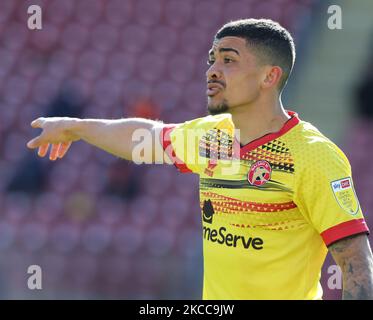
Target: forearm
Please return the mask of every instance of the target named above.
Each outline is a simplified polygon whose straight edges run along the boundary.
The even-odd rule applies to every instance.
[[[365,300],[369,300],[373,299],[373,258],[371,249],[366,234],[357,234],[338,241],[330,246],[329,249],[334,259],[341,269],[343,276],[343,299]]]
[[[133,135],[136,130],[141,129],[147,130],[151,134],[156,126],[159,126],[159,123],[155,121],[139,118],[129,118],[127,119],[108,120],[98,119],[75,119],[71,126],[71,133],[81,139],[88,143],[119,157],[129,160],[132,160],[132,153],[134,146],[139,142],[133,140]],[[152,143],[148,145],[151,147]]]
[[[373,265],[371,257],[361,257],[359,258],[350,260],[345,262],[345,264],[341,267],[343,275],[343,287],[342,300],[373,300]]]

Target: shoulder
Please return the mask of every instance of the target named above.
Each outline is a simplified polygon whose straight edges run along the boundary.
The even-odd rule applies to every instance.
[[[194,119],[186,121],[186,122],[175,125],[179,128],[213,128],[224,125],[229,126],[233,126],[233,124],[231,114],[222,114],[218,115],[211,115]]]
[[[345,154],[337,145],[318,130],[315,126],[308,122],[301,120],[294,130],[287,136],[288,143],[295,162],[295,166],[299,169],[305,168],[321,168],[328,169],[328,168],[345,166],[349,167],[349,162]]]

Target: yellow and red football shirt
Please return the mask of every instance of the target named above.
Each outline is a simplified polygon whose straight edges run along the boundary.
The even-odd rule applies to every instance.
[[[355,234],[368,232],[354,189],[349,162],[341,150],[309,123],[300,120],[295,112],[289,112],[290,118],[280,131],[266,135],[244,146],[240,145],[235,135],[234,126],[230,114],[204,117],[176,125],[165,125],[162,136],[163,148],[181,172],[193,172],[200,176],[200,202],[202,214],[204,262],[204,276],[203,299],[322,299],[322,289],[320,283],[321,268],[327,253],[327,246],[340,239]]]

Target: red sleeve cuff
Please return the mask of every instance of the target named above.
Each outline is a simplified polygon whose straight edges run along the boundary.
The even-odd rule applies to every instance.
[[[173,162],[173,163],[178,170],[182,173],[190,173],[192,172],[182,160],[177,157],[172,145],[170,135],[171,131],[177,126],[173,124],[169,124],[171,125],[167,125],[162,129],[161,136],[161,142],[163,149],[168,156]]]
[[[324,243],[328,246],[336,241],[352,235],[361,233],[365,233],[369,234],[369,229],[364,219],[356,219],[341,223],[326,230],[321,233]]]

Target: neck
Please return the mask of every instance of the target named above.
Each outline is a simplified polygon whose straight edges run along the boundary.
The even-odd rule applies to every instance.
[[[270,100],[256,101],[253,103],[231,108],[229,111],[232,115],[232,119],[236,129],[239,129],[240,137],[240,144],[244,145],[267,134],[279,131],[290,117],[284,109],[280,98],[277,97]]]

